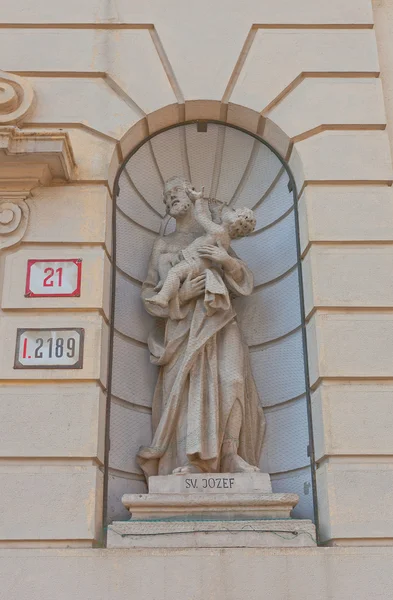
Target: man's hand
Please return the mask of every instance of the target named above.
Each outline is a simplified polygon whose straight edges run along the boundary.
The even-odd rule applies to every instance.
[[[206,276],[203,272],[203,274],[193,278],[189,274],[183,283],[179,291],[179,296],[180,304],[184,304],[193,298],[197,297],[203,294],[205,289],[205,284]]]
[[[202,258],[206,258],[211,260],[211,261],[224,266],[230,262],[231,258],[226,249],[222,245],[218,240],[218,246],[212,245],[201,246],[198,250],[199,256]]]

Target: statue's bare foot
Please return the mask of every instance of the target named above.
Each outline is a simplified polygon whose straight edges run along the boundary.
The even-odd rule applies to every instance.
[[[221,471],[224,473],[231,473],[254,472],[259,472],[260,470],[257,466],[251,465],[248,463],[237,454],[233,453],[228,453],[222,458],[221,465]]]
[[[187,464],[185,465],[177,468],[172,471],[172,474],[181,474],[195,473],[199,473],[203,472],[196,466],[191,464]]]
[[[164,298],[162,297],[158,294],[156,294],[156,295],[150,298],[146,298],[146,302],[157,305],[163,308],[167,307],[168,305],[168,301]]]

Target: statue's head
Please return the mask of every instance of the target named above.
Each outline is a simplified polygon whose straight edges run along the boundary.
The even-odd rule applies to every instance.
[[[168,214],[175,218],[188,212],[191,208],[192,204],[187,192],[192,188],[191,183],[184,178],[176,176],[170,178],[165,182],[163,195]]]
[[[224,207],[221,218],[223,223],[228,223],[229,227],[228,229],[230,237],[233,239],[240,238],[248,235],[254,231],[256,224],[256,220],[253,211],[247,207],[232,209],[234,208]]]

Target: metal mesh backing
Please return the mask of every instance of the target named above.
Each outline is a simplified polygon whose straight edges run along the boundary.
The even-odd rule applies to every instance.
[[[127,517],[121,503],[121,494],[127,492],[139,493],[146,490],[142,473],[134,460],[139,445],[151,442],[151,406],[157,374],[156,369],[150,363],[146,340],[154,322],[145,311],[140,300],[140,288],[147,271],[148,258],[166,212],[162,198],[163,181],[174,175],[189,177],[197,190],[204,186],[206,195],[235,206],[247,206],[254,209],[258,225],[252,236],[233,242],[233,248],[254,272],[255,288],[252,296],[235,300],[240,326],[249,345],[253,372],[267,420],[267,431],[260,468],[271,473],[274,492],[297,492],[302,498],[294,515],[312,519],[312,498],[309,461],[307,454],[308,439],[303,350],[300,327],[301,319],[296,242],[296,232],[293,207],[294,195],[290,190],[289,177],[281,162],[268,147],[244,132],[219,124],[208,123],[207,132],[199,132],[196,124],[183,125],[159,134],[146,143],[132,155],[120,177],[116,221],[117,248],[114,351],[110,437],[108,519],[122,519]],[[171,219],[166,229],[166,234],[174,230],[174,223]]]

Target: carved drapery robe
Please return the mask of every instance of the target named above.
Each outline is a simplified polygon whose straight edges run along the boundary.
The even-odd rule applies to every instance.
[[[206,472],[220,472],[220,455],[227,421],[235,402],[239,401],[242,408],[242,417],[238,453],[249,464],[258,466],[265,427],[265,421],[251,370],[248,349],[242,338],[233,306],[207,290],[204,295],[193,299],[181,306],[177,295],[170,302],[167,309],[145,303],[146,309],[154,316],[166,319],[165,325],[154,329],[148,341],[152,362],[160,367],[152,408],[153,441],[149,447],[142,447],[138,453],[138,461],[146,476],[170,474],[174,469],[189,462]],[[222,279],[230,292],[247,297],[253,290],[253,276],[245,264],[237,258],[239,268],[236,281],[231,274],[212,269],[213,278]],[[158,280],[157,251],[153,250],[146,279],[142,291],[142,299],[152,296]]]

